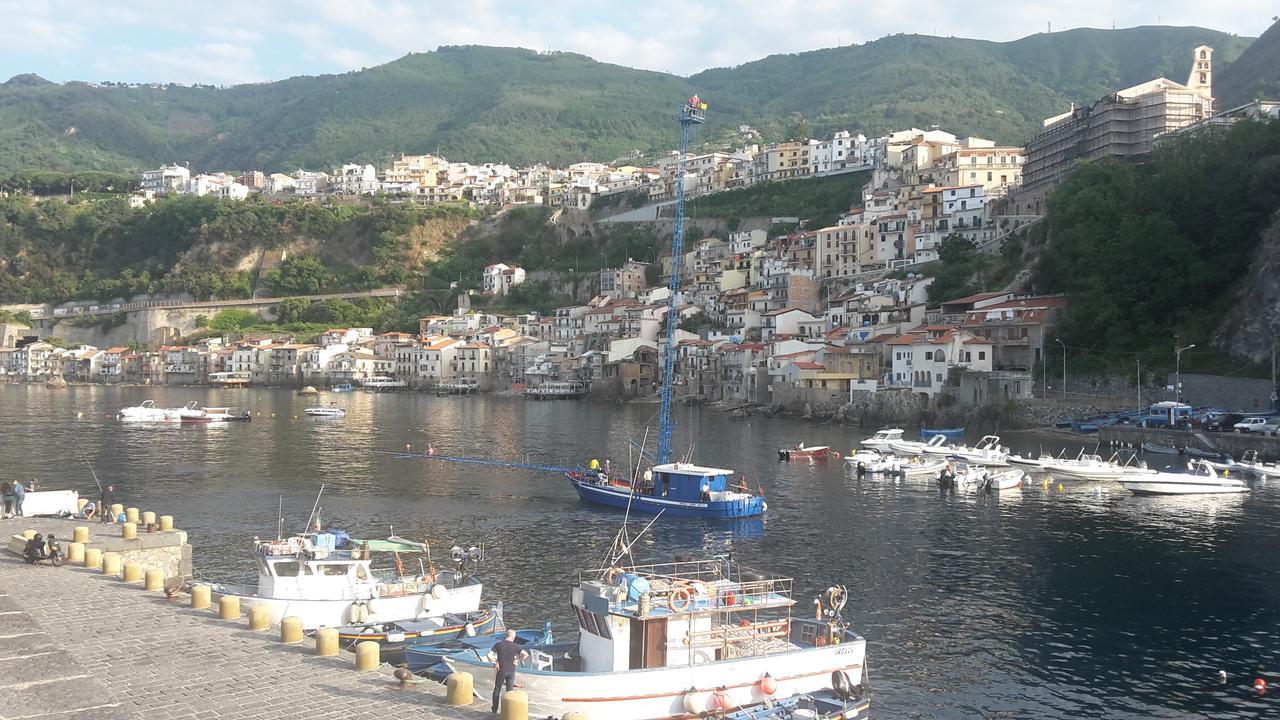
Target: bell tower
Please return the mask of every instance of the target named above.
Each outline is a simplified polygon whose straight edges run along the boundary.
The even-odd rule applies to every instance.
[[[1212,60],[1213,48],[1203,45],[1193,49],[1193,62],[1187,86],[1197,94],[1206,99],[1212,99]]]

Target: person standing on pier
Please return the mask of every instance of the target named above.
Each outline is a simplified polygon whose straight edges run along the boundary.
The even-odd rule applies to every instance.
[[[514,687],[514,680],[517,662],[528,657],[528,653],[515,642],[516,634],[515,629],[508,629],[504,640],[499,641],[493,646],[492,651],[496,657],[495,670],[495,681],[492,699],[492,712],[496,714],[499,709],[499,702],[504,688],[510,692]]]
[[[108,484],[103,489],[100,498],[100,502],[98,506],[100,514],[101,522],[106,523],[113,522],[111,511],[111,507],[115,502],[115,489],[113,484]]]
[[[3,518],[8,518],[12,516],[14,509],[15,496],[12,483],[6,480],[0,487],[0,494],[3,500]]]
[[[14,517],[23,517],[23,505],[26,489],[20,480],[15,480],[13,484],[14,504]]]

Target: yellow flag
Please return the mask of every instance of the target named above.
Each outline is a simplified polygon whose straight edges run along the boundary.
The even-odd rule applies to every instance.
[[[699,109],[703,110],[707,110],[708,108],[708,104],[704,102],[703,102],[699,104]]]

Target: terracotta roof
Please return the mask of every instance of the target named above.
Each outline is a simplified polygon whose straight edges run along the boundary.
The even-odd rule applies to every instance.
[[[870,338],[865,342],[870,343],[884,343],[897,337],[897,335],[893,333],[883,333]]]
[[[825,369],[825,366],[819,363],[807,361],[797,361],[792,363],[792,365],[801,370],[821,370]]]
[[[772,311],[763,313],[764,316],[775,316],[789,312],[796,311],[804,312],[808,314],[812,314],[802,308],[794,307],[787,307]]]
[[[905,335],[900,335],[884,341],[885,344],[890,345],[909,345],[914,344],[920,340],[919,336]]]
[[[1000,296],[1008,294],[1007,292],[994,292],[980,293],[956,299],[945,301],[941,304],[948,305],[966,303],[974,303]]]

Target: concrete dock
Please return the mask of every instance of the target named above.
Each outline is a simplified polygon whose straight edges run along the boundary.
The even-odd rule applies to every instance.
[[[141,585],[68,564],[60,568],[29,565],[12,552],[0,551],[0,718],[90,718],[106,720],[141,718],[282,718],[351,720],[357,718],[469,719],[490,717],[487,699],[463,708],[446,706],[442,686],[428,681],[401,689],[388,667],[368,672],[355,671],[351,653],[328,658],[315,656],[310,638],[299,645],[282,645],[276,631],[249,631],[247,621],[220,621],[215,610],[191,610],[186,593],[169,600],[163,592],[146,592]],[[75,525],[89,525],[92,536],[119,534],[119,526],[51,519],[0,519],[0,534],[6,539],[27,529],[57,534],[66,552]]]

